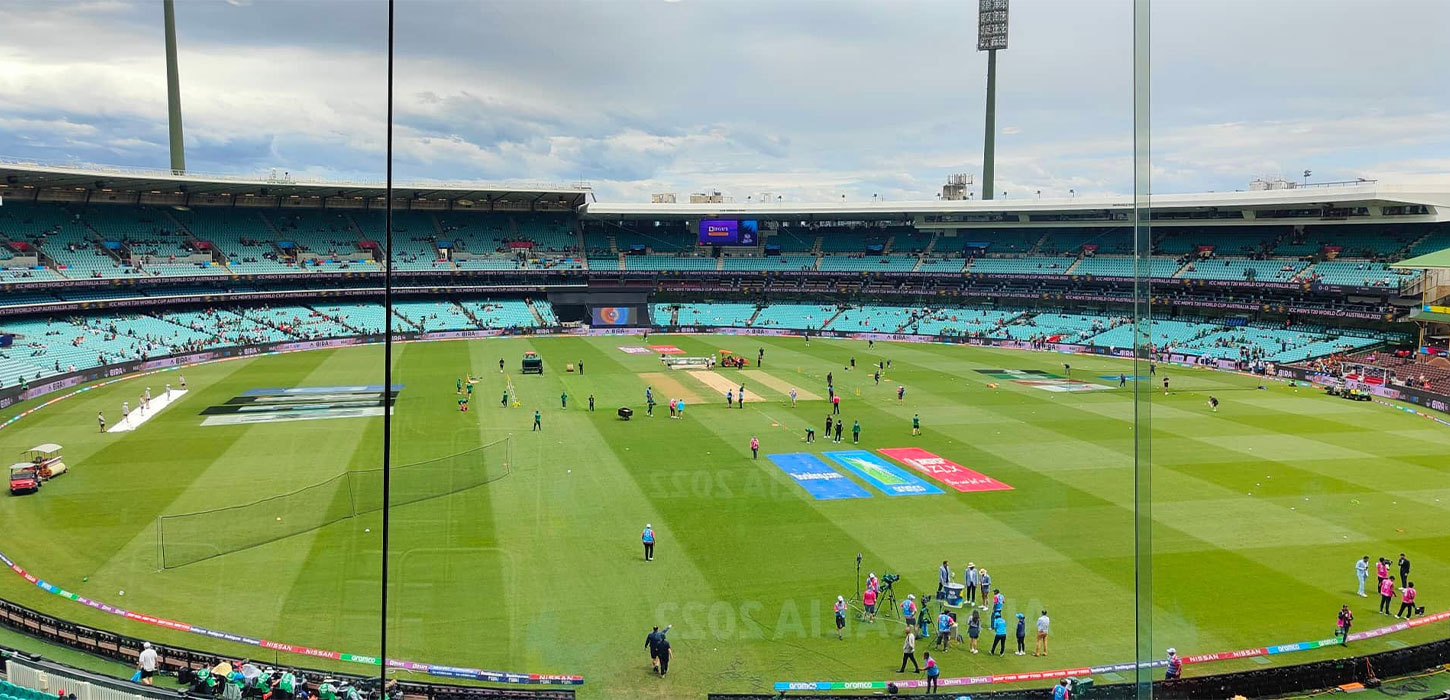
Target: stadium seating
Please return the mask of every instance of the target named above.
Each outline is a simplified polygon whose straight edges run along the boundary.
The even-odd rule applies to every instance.
[[[433,261],[429,264],[434,269],[446,269],[450,266],[460,270],[520,270],[529,268],[527,262],[513,257],[484,257],[482,258],[468,258],[456,260],[450,264],[446,261]],[[414,264],[411,269],[422,269],[418,264]]]
[[[526,302],[511,300],[503,301],[469,301],[460,303],[477,321],[479,326],[488,329],[517,327],[524,328],[539,327],[538,323]],[[543,302],[534,301],[535,306]]]
[[[1131,255],[1133,251],[1133,229],[1125,227],[1109,228],[1057,228],[1047,229],[1040,242],[1038,253],[1046,255],[1056,255],[1066,253],[1076,254],[1091,244],[1097,254],[1116,254]]]
[[[271,242],[276,237],[273,229],[258,211],[237,208],[193,207],[186,211],[173,211],[172,215],[198,240],[215,246],[226,258],[226,270],[214,270],[220,275],[227,270],[239,274],[277,273],[295,271],[295,268],[280,261]]]
[[[917,260],[916,256],[898,255],[868,256],[846,255],[825,255],[820,260],[818,269],[824,271],[888,272],[909,272],[915,267]]]
[[[682,230],[633,231],[622,228],[614,228],[614,237],[617,249],[621,252],[627,252],[637,245],[654,253],[668,252],[683,252],[697,247],[697,240],[684,234]]]
[[[731,256],[723,258],[723,270],[728,271],[797,271],[814,269],[817,260],[814,256],[804,255],[782,255],[780,256],[750,257]]]
[[[678,304],[677,323],[682,326],[746,327],[758,308],[753,304],[729,303],[714,303],[710,304]],[[656,305],[657,309],[653,316],[655,323],[660,324],[662,319],[667,319],[670,312],[664,305]]]
[[[1361,348],[1377,343],[1375,339],[1340,333],[1316,333],[1279,329],[1267,329],[1241,326],[1213,332],[1182,345],[1181,349],[1194,355],[1234,360],[1247,357],[1243,351],[1261,350],[1264,359],[1273,362],[1292,362],[1330,353]]]
[[[835,315],[838,309],[832,305],[772,304],[761,309],[752,326],[759,328],[774,328],[800,330],[820,330],[824,323]]]
[[[715,258],[700,256],[647,255],[624,255],[625,270],[715,270],[718,262]]]
[[[947,273],[953,274],[962,272],[965,266],[966,260],[959,258],[954,258],[950,259],[931,259],[923,260],[916,271],[921,272],[940,274]]]
[[[379,303],[363,303],[354,305],[312,305],[318,312],[337,319],[341,325],[352,330],[357,333],[367,335],[384,333],[386,329],[386,315],[384,306]]]
[[[529,301],[529,305],[545,326],[552,327],[559,325],[559,321],[551,305],[547,301],[534,299]]]
[[[1308,265],[1304,262],[1290,259],[1252,260],[1232,258],[1215,258],[1195,261],[1184,267],[1179,276],[1186,279],[1253,280],[1265,282],[1289,282]]]
[[[17,335],[14,346],[0,351],[0,382],[12,387],[20,378],[35,379],[71,369],[213,347],[384,332],[386,313],[381,303],[285,305],[161,312],[152,314],[103,314],[71,318],[0,321],[0,330]],[[1124,348],[1132,345],[1135,331],[1129,319],[1120,316],[963,307],[928,308],[873,305],[850,307],[786,303],[758,307],[752,303],[730,302],[652,305],[651,309],[655,325],[707,326],[977,336],[1023,340],[1047,338],[1062,342]],[[1290,362],[1374,346],[1395,334],[1331,329],[1317,326],[1276,327],[1226,326],[1221,320],[1181,318],[1153,320],[1153,343],[1185,353],[1234,360],[1246,355],[1276,362]],[[394,332],[403,332],[537,327],[559,323],[547,301],[408,301],[394,302]],[[28,295],[20,299],[44,299],[45,295]]]
[[[944,236],[939,238],[934,248],[935,252],[945,253],[962,251],[969,245],[979,246],[985,244],[987,253],[991,255],[1013,254],[1024,255],[1032,251],[1043,234],[1040,229],[1011,228],[1006,229],[972,228],[957,231],[955,236]]]
[[[410,241],[428,241],[431,253],[436,255],[436,249],[430,245],[433,240],[449,241],[455,249],[481,255],[506,251],[506,241],[513,236],[508,216],[504,215],[478,212],[442,212],[432,215],[422,212],[412,212],[416,215],[434,217],[425,222],[420,220],[405,223],[403,230],[399,230],[399,224],[396,218],[394,224],[394,248],[398,248],[398,240],[403,232]]]
[[[1021,312],[990,309],[971,309],[956,307],[945,307],[919,311],[914,321],[905,328],[905,332],[933,335],[964,336],[971,335],[984,335],[990,337],[1002,337],[1005,333],[999,329],[1012,321]]]
[[[972,260],[965,270],[970,273],[1013,275],[1055,275],[1064,274],[1074,261],[1070,258],[1058,257],[1032,257],[1010,258],[980,257]]]
[[[1102,276],[1133,277],[1136,273],[1135,257],[1092,256],[1083,258],[1072,271],[1073,274]],[[1171,278],[1180,266],[1175,259],[1155,256],[1149,259],[1148,271],[1152,278]]]
[[[1409,384],[1418,388],[1425,388],[1442,394],[1450,393],[1450,367],[1443,366],[1428,356],[1416,354],[1408,357],[1398,357],[1391,353],[1375,351],[1375,352],[1352,354],[1348,359],[1365,364],[1387,368],[1391,372],[1392,381],[1401,384]]]
[[[1163,227],[1157,237],[1156,254],[1174,256],[1197,252],[1201,246],[1211,247],[1216,256],[1241,255],[1252,255],[1262,253],[1271,245],[1275,231],[1254,227]]]
[[[102,240],[123,242],[130,254],[166,257],[171,255],[184,256],[192,252],[187,233],[174,222],[165,209],[150,207],[136,207],[112,205],[98,205],[85,208],[79,212],[86,224],[97,233]]]
[[[873,244],[884,245],[887,236],[878,231],[857,229],[846,227],[824,227],[816,230],[820,237],[820,248],[822,252],[835,253],[863,252],[867,250],[867,246]]]
[[[1330,285],[1370,287],[1386,287],[1397,288],[1401,282],[1412,279],[1414,275],[1393,270],[1383,263],[1364,261],[1343,261],[1338,260],[1315,263],[1310,269],[1306,277],[1311,277],[1315,280]]]
[[[1023,341],[1041,337],[1057,342],[1068,343],[1079,343],[1128,319],[1091,315],[1055,313],[1035,313],[1025,315],[1019,320],[1001,329],[1010,338]]]
[[[0,282],[20,282],[50,281],[66,279],[56,271],[46,268],[9,268],[0,270]]]
[[[1176,347],[1213,332],[1215,327],[1192,322],[1169,320],[1154,320],[1151,324],[1151,334],[1149,342],[1159,349],[1172,345]],[[1111,328],[1101,333],[1086,338],[1082,341],[1099,347],[1130,348],[1134,346],[1134,326],[1129,322]]]
[[[579,241],[567,217],[557,215],[535,214],[515,216],[517,238],[534,242],[536,251],[551,253],[572,253],[578,251]]]
[[[886,233],[891,239],[890,252],[896,254],[918,254],[924,252],[934,237],[934,233],[927,231],[921,231],[909,226],[887,227]]]
[[[915,309],[906,307],[868,306],[845,309],[826,327],[834,331],[894,333],[913,319]]]
[[[1435,227],[1433,231],[1411,245],[1407,253],[1410,256],[1418,256],[1450,248],[1450,225],[1443,224]]]
[[[788,253],[809,252],[814,250],[817,235],[814,230],[795,227],[782,226],[766,241],[767,245],[774,245],[779,246],[782,253]]]
[[[399,302],[395,301],[393,305],[393,313],[418,329],[427,332],[479,328],[470,316],[471,308],[467,310],[459,304],[445,301],[411,301]],[[538,325],[532,322],[532,317],[525,308],[524,313],[529,319],[529,325]],[[523,302],[512,302],[521,308],[525,307]]]
[[[1340,256],[1366,258],[1392,256],[1404,250],[1418,235],[1387,227],[1361,224],[1342,224],[1340,225],[1306,226],[1302,236],[1303,241],[1319,244],[1319,248],[1334,246],[1340,248]],[[1298,236],[1290,236],[1295,240],[1302,240]]]

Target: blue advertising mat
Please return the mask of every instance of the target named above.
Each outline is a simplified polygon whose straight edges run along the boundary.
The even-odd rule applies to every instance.
[[[794,480],[817,500],[828,500],[872,497],[871,493],[835,470],[815,455],[804,453],[789,453],[785,454],[770,454],[766,457]]]
[[[934,485],[926,482],[871,453],[863,450],[850,450],[848,451],[828,451],[825,455],[864,479],[889,496],[942,494],[943,490]]]

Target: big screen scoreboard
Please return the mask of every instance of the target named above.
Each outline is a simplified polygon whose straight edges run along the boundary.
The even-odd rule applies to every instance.
[[[758,224],[756,220],[708,219],[700,221],[698,242],[702,245],[727,246],[755,246],[758,242]]]

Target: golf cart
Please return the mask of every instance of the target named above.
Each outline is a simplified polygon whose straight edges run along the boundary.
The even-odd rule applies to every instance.
[[[28,463],[18,463],[10,467],[10,476],[9,487],[11,495],[17,495],[37,492],[40,486],[40,479]]]
[[[10,465],[10,490],[11,494],[32,493],[38,490],[42,483],[66,471],[67,467],[63,462],[60,454],[62,446],[47,443],[33,448],[21,454],[24,461]]]

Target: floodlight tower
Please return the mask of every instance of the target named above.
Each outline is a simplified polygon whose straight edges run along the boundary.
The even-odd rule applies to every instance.
[[[1008,45],[1008,16],[1009,0],[979,0],[978,50],[987,52],[988,56],[983,173],[982,191],[984,199],[994,199],[994,175],[996,96],[996,56],[998,50],[1005,50]]]
[[[166,65],[167,71],[170,168],[175,175],[185,173],[184,144],[182,130],[179,77],[177,53],[174,0],[163,0]]]

